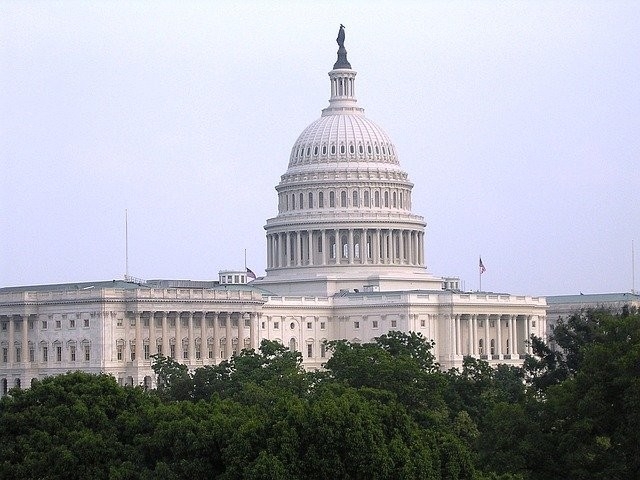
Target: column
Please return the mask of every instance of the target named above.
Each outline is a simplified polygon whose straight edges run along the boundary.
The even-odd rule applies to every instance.
[[[231,325],[232,321],[230,312],[225,312],[226,319],[225,326],[226,348],[226,359],[231,358],[233,348],[232,335]]]
[[[218,363],[220,347],[220,331],[218,322],[219,322],[218,312],[212,312],[213,330],[213,345],[212,343],[213,359],[214,363]]]
[[[341,261],[341,254],[342,256],[341,245],[340,233],[338,229],[334,230],[335,240],[335,263],[340,265]]]
[[[143,359],[143,353],[142,330],[142,312],[134,312],[135,322],[135,357],[136,363],[140,363]]]
[[[484,324],[484,353],[487,357],[489,360],[491,357],[490,345],[489,328],[489,315],[485,315]]]
[[[469,355],[473,355],[473,326],[472,315],[468,315],[467,323],[468,329],[468,350],[467,354]]]
[[[8,357],[8,361],[10,365],[14,363],[15,359],[15,316],[9,314],[8,318],[9,326],[9,334]]]
[[[195,341],[194,334],[193,319],[194,313],[190,311],[187,313],[188,323],[188,350],[187,352],[188,356],[188,360],[191,364],[195,360],[194,351]]]
[[[314,264],[313,258],[314,254],[313,241],[313,230],[308,230],[308,250],[309,256],[308,265],[311,265],[310,266]]]
[[[167,312],[161,312],[162,330],[162,355],[168,358],[170,351],[169,345],[168,322],[168,317]]]
[[[376,230],[375,228],[375,233],[372,239],[373,247],[373,261],[376,265],[381,263],[380,260],[380,250],[381,240],[380,238],[381,232],[379,228],[377,228]]]
[[[353,229],[349,229],[348,232],[348,263],[353,265],[354,261],[355,249],[354,240],[354,236]]]
[[[22,363],[27,364],[29,361],[29,357],[28,334],[28,324],[29,314],[23,316],[22,329],[22,334],[21,359]]]
[[[478,338],[477,319],[477,315],[473,314],[471,317],[472,325],[472,342],[473,340],[472,355],[477,357],[478,353]]]
[[[297,267],[302,265],[303,251],[303,242],[302,231],[297,231],[293,233],[296,237],[295,244],[295,253],[296,263]]]
[[[257,315],[257,313],[251,313],[249,314],[250,322],[250,348],[255,349],[257,350],[256,339],[256,329],[258,320]]]
[[[461,336],[460,319],[460,315],[456,313],[455,318],[455,332],[456,338],[455,342],[456,346],[456,355],[461,355]]]
[[[181,319],[181,312],[177,311],[176,314],[176,322],[175,320],[176,325],[175,329],[176,335],[176,341],[175,348],[176,352],[175,355],[178,362],[183,362],[182,345]]]
[[[403,264],[405,263],[404,256],[404,239],[405,235],[403,230],[398,230],[399,255],[399,264]]]
[[[496,323],[497,339],[496,352],[498,356],[499,359],[502,359],[502,343],[501,322],[501,315],[499,314],[498,313]]]
[[[517,322],[517,315],[512,315],[512,331],[513,339],[512,346],[513,344],[512,351],[512,355],[519,356],[518,355],[518,343]],[[511,357],[514,358],[513,356]]]
[[[326,229],[322,229],[321,231],[322,245],[322,264],[323,266],[327,264],[329,245],[328,247],[327,240]]]
[[[237,350],[239,355],[244,347],[244,328],[246,313],[239,313],[238,318],[238,345]]]

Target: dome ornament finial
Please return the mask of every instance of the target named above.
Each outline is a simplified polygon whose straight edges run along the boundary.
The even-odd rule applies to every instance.
[[[336,40],[339,46],[338,52],[337,53],[338,57],[337,61],[334,65],[333,69],[351,69],[351,66],[347,59],[347,52],[344,46],[345,34],[344,29],[344,25],[340,24],[340,26],[337,39]]]

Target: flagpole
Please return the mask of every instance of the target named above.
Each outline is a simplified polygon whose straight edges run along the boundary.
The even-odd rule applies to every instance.
[[[478,267],[479,271],[479,291],[482,292],[482,270],[480,266],[481,260],[481,255],[480,258],[480,262]]]
[[[125,281],[127,280],[129,275],[128,274],[128,211],[129,210],[125,209]]]

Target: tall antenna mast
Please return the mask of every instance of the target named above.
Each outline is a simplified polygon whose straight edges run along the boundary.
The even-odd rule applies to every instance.
[[[632,286],[631,293],[635,295],[635,259],[634,242],[632,238]]]
[[[125,209],[125,281],[128,280],[129,275],[128,272],[128,211],[129,210]]]

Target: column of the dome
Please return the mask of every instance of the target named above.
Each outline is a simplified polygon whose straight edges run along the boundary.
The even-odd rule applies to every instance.
[[[381,241],[380,238],[381,232],[379,228],[378,228],[376,229],[375,230],[375,237],[373,252],[373,262],[376,266],[377,265],[381,263],[380,257],[380,245]]]
[[[403,264],[405,263],[404,258],[404,230],[400,229],[398,230],[399,254],[399,264]]]
[[[334,231],[335,237],[334,236],[335,252],[335,262],[337,265],[341,264],[341,244],[340,233],[339,229],[335,229]]]
[[[322,229],[321,232],[322,249],[321,256],[321,262],[323,266],[327,264],[327,257],[328,247],[326,239],[327,238],[326,233],[326,229]]]
[[[309,261],[309,265],[314,265],[314,261],[313,259],[314,255],[313,240],[313,230],[309,229],[308,232],[308,243]]]
[[[353,265],[354,261],[355,252],[354,237],[354,233],[353,229],[349,229],[348,232],[348,263]]]

